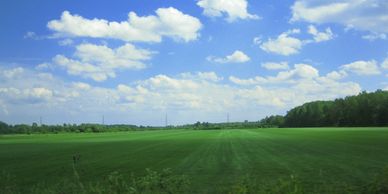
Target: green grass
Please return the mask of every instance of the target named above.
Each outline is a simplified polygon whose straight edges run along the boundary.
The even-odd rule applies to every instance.
[[[140,176],[144,174],[146,168],[158,171],[170,167],[174,173],[187,175],[191,182],[190,188],[192,192],[211,193],[223,191],[247,177],[255,182],[275,182],[281,179],[287,178],[291,175],[296,176],[309,190],[324,184],[339,185],[343,183],[356,186],[366,183],[388,165],[388,128],[305,128],[301,129],[260,129],[196,131],[191,130],[124,132],[93,134],[45,134],[23,135],[8,135],[0,136],[0,171],[4,171],[16,177],[18,186],[25,189],[42,182],[53,184],[67,177],[73,176],[72,163],[74,154],[81,154],[81,161],[76,165],[82,182],[97,181],[115,170],[125,174],[133,173]]]

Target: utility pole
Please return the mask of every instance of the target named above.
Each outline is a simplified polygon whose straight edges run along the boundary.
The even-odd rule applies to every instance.
[[[102,119],[102,125],[105,125],[105,119],[103,114]]]
[[[229,123],[229,113],[227,113],[227,123]]]
[[[42,126],[42,116],[40,116],[39,121],[40,126]]]

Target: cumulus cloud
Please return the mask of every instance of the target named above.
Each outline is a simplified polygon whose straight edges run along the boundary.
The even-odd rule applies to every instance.
[[[255,85],[262,84],[267,82],[267,79],[263,77],[259,76],[253,77],[255,78],[241,79],[240,78],[233,76],[229,76],[229,80],[233,83],[239,85]]]
[[[17,104],[17,101],[22,101],[30,103],[34,103],[45,102],[49,100],[53,97],[53,91],[49,89],[42,87],[36,87],[24,89],[20,89],[12,87],[2,87],[4,88],[0,88],[0,95],[7,98],[12,98],[11,102],[15,103],[16,102]]]
[[[339,71],[333,71],[327,74],[326,77],[329,79],[335,80],[339,80],[344,78],[348,76],[349,75],[345,72],[347,71],[341,70]]]
[[[320,76],[318,69],[306,64],[296,64],[293,69],[286,71],[279,72],[276,76],[271,76],[263,77],[257,76],[253,78],[243,79],[231,76],[229,79],[234,84],[250,87],[252,89],[245,91],[258,100],[266,100],[257,97],[262,96],[260,93],[251,92],[256,90],[262,92],[266,90],[272,89],[272,91],[276,93],[271,96],[267,96],[267,101],[272,99],[272,104],[280,106],[285,106],[291,103],[300,104],[304,101],[331,99],[341,96],[351,95],[359,93],[362,90],[358,83],[350,82],[340,82],[337,77],[329,76]]]
[[[0,74],[1,75],[3,76],[1,77],[10,78],[15,78],[13,77],[22,75],[23,71],[24,73],[24,68],[20,67],[17,67],[15,68],[3,70]]]
[[[269,70],[282,70],[289,69],[288,62],[277,62],[279,63],[273,62],[265,62],[267,63],[262,63],[261,66],[266,69]]]
[[[303,45],[303,43],[300,39],[293,37],[289,35],[301,32],[297,30],[293,30],[290,34],[290,32],[285,32],[281,34],[275,39],[271,38],[261,44],[260,47],[263,50],[270,53],[273,53],[287,56],[299,53],[299,52]]]
[[[248,4],[247,0],[199,0],[197,3],[198,6],[204,9],[203,14],[210,17],[221,17],[225,15],[227,15],[226,20],[229,22],[233,22],[237,20],[238,19],[259,19],[260,17],[256,15],[248,13],[247,6],[248,8]]]
[[[311,25],[308,28],[307,32],[313,36],[312,40],[310,39],[302,40],[293,36],[301,33],[300,29],[292,29],[282,33],[275,39],[270,38],[266,41],[263,42],[259,39],[254,38],[254,44],[259,44],[261,49],[266,52],[271,53],[287,56],[291,55],[298,54],[302,48],[304,46],[311,43],[317,43],[330,40],[334,38],[334,35],[330,28],[326,28],[325,31],[319,31],[315,26]],[[255,40],[260,40],[256,42]]]
[[[87,119],[89,113],[93,115],[96,110],[103,111],[102,107],[107,110],[112,110],[106,104],[112,103],[117,98],[113,92],[109,89],[94,87],[86,83],[78,82],[67,82],[48,73],[43,73],[39,71],[28,69],[24,69],[21,76],[4,78],[0,83],[0,100],[7,109],[8,115],[2,115],[2,118],[8,118],[17,123],[32,123],[34,118],[39,118],[39,116],[43,116],[48,119],[51,118],[52,122],[57,123],[70,122],[64,117],[76,114],[77,116],[73,118],[82,118]],[[1,73],[10,69],[3,66],[0,70]],[[90,122],[90,120],[81,120],[80,122]],[[78,122],[74,120],[71,122]]]
[[[257,119],[258,109],[262,116],[274,113],[273,111],[284,111],[296,105],[313,100],[331,99],[348,95],[356,94],[361,90],[358,84],[353,82],[343,82],[323,76],[319,76],[318,70],[306,64],[297,64],[290,70],[279,72],[276,76],[270,77],[257,76],[246,80],[235,77],[233,78],[249,84],[238,84],[229,77],[230,82],[219,82],[222,78],[214,72],[206,72],[184,73],[173,76],[161,74],[129,83],[118,84],[114,87],[100,87],[81,82],[70,82],[33,70],[24,69],[21,76],[5,77],[0,84],[0,105],[8,111],[7,116],[4,110],[0,112],[1,118],[14,118],[13,122],[22,122],[31,121],[32,117],[42,115],[52,122],[99,122],[102,114],[111,115],[116,120],[108,122],[143,124],[160,124],[163,119],[158,117],[167,111],[175,117],[173,123],[185,123],[205,119],[216,122],[222,121],[223,118],[214,118],[216,114],[224,115],[225,111],[238,113],[238,119]],[[11,68],[0,68],[1,74]]]
[[[371,60],[369,61],[357,61],[347,64],[341,66],[340,69],[349,72],[354,73],[358,75],[377,75],[381,73],[378,66],[376,61],[375,60]]]
[[[239,81],[243,82],[236,85],[231,85],[219,84],[206,78],[200,79],[187,76],[173,77],[165,75],[158,75],[142,81],[133,86],[125,85],[118,86],[123,103],[127,103],[134,106],[140,103],[151,107],[150,103],[156,103],[151,106],[160,108],[171,107],[189,109],[196,109],[204,111],[221,110],[237,108],[242,109],[250,109],[247,107],[259,107],[263,106],[274,107],[287,107],[292,106],[306,100],[321,99],[329,99],[344,95],[355,94],[359,92],[360,88],[358,84],[351,82],[343,83],[320,76],[318,70],[311,66],[304,64],[296,64],[292,70],[283,72],[274,77],[259,77],[251,78],[246,80],[231,76],[229,80],[235,84]],[[348,87],[345,90],[341,87]]]
[[[32,104],[48,102],[56,96],[55,88],[48,86],[51,84],[56,84],[51,74],[35,72],[33,74],[32,71],[21,67],[17,67],[15,68],[0,68],[0,74],[6,74],[10,72],[18,72],[18,75],[8,76],[2,78],[2,82],[0,84],[0,100],[8,106],[8,107],[13,104],[19,104],[28,103]],[[64,87],[58,85],[57,88]]]
[[[183,78],[194,80],[204,80],[208,81],[217,82],[223,80],[223,77],[218,76],[215,72],[202,72],[192,73],[186,72],[188,73],[183,73],[179,75]]]
[[[324,32],[319,32],[315,26],[311,25],[309,25],[308,28],[308,33],[312,35],[315,42],[319,42],[326,41],[330,40],[334,38],[334,36],[330,28],[326,28]]]
[[[186,42],[195,40],[200,36],[199,31],[202,26],[201,22],[195,17],[185,14],[178,10],[172,7],[167,8],[160,8],[156,10],[156,15],[144,16],[139,16],[134,12],[130,12],[128,15],[128,20],[119,22],[113,21],[108,21],[104,19],[88,19],[78,15],[73,15],[68,11],[64,11],[59,20],[53,20],[48,22],[47,27],[56,33],[54,36],[59,37],[84,37],[117,39],[125,41],[152,42],[161,42],[163,37],[169,37],[178,40],[182,40]]]
[[[378,39],[386,40],[387,38],[387,34],[381,33],[370,33],[366,35],[361,36],[363,37],[362,38],[370,41],[374,41]]]
[[[114,78],[116,70],[126,70],[124,69],[135,70],[146,68],[144,62],[150,59],[153,53],[152,51],[137,48],[133,45],[128,43],[115,49],[112,49],[104,45],[97,45],[86,43],[77,46],[74,55],[76,59],[69,58],[62,55],[57,55],[52,59],[52,63],[56,66],[58,66],[66,70],[68,74],[81,76],[86,78],[90,78],[96,81],[104,81],[110,78]],[[41,65],[37,66],[40,68]]]
[[[40,63],[42,64],[38,64],[35,68],[35,69],[40,70],[44,70],[53,68],[51,64],[49,63]]]
[[[387,58],[381,63],[381,67],[384,69],[388,69],[388,58]]]
[[[74,82],[73,84],[74,88],[82,90],[88,90],[92,87],[88,84],[83,82]]]
[[[388,33],[388,3],[384,0],[361,0],[323,1],[297,0],[291,8],[292,12],[291,22],[300,21],[304,21],[317,24],[330,23],[336,23],[344,25],[347,28],[352,28],[364,31],[367,31],[375,33]]]
[[[310,65],[306,64],[295,64],[293,68],[293,69],[285,71],[277,72],[279,73],[275,76],[270,76],[264,77],[256,76],[255,78],[251,78],[246,80],[242,80],[235,77],[230,77],[230,81],[231,81],[236,84],[247,85],[261,84],[284,83],[293,83],[300,79],[311,79],[319,77],[319,72],[317,69]]]
[[[73,44],[73,40],[68,38],[63,40],[62,40],[57,43],[61,46],[68,46]]]
[[[207,57],[207,60],[212,62],[219,63],[244,63],[250,61],[249,55],[248,57],[245,53],[241,52],[243,51],[236,50],[231,54],[227,56],[222,58],[218,57],[211,56]]]

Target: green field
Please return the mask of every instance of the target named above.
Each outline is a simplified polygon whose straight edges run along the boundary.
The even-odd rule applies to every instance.
[[[218,192],[233,185],[247,177],[254,182],[272,182],[295,175],[309,190],[323,183],[337,185],[345,183],[351,186],[365,184],[388,165],[388,128],[317,128],[287,129],[282,129],[201,130],[140,131],[136,132],[65,134],[5,135],[0,136],[0,170],[15,176],[19,187],[28,188],[39,183],[54,184],[64,178],[73,176],[73,154],[80,154],[81,158],[77,166],[82,182],[96,181],[114,171],[127,174],[143,175],[146,168],[158,171],[170,167],[174,173],[187,175],[191,182],[190,187],[191,192],[208,193]]]

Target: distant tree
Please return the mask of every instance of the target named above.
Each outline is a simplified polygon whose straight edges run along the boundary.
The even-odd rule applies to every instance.
[[[271,115],[273,116],[266,117],[263,119],[259,121],[259,122],[261,126],[270,127],[282,127],[284,124],[284,117],[280,115]]]
[[[7,123],[0,121],[0,133],[9,133],[10,131],[9,132],[9,127]]]
[[[377,90],[376,92],[368,93],[364,91],[356,96],[350,96],[343,99],[337,99],[333,101],[317,101],[303,104],[288,111],[285,117],[284,126],[289,127],[300,127],[347,126],[388,126],[388,91]]]

